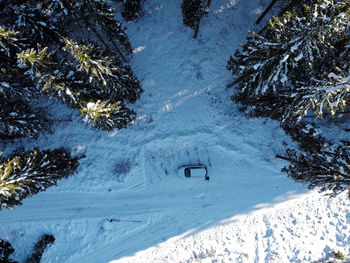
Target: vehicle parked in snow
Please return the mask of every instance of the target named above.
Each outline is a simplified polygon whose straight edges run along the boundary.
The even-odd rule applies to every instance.
[[[178,173],[180,176],[184,176],[187,178],[204,178],[205,180],[209,180],[208,171],[206,166],[204,165],[187,165],[179,168]]]

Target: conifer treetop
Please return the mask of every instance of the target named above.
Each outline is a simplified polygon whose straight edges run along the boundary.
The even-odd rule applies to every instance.
[[[73,157],[65,148],[61,148],[52,151],[48,150],[41,151],[37,149],[33,151],[21,153],[17,152],[13,153],[10,157],[6,159],[3,156],[0,161],[0,209],[3,207],[11,208],[15,205],[21,204],[21,200],[27,196],[32,196],[40,191],[44,191],[48,187],[56,184],[58,179],[65,178],[75,171],[78,166],[78,157]]]
[[[35,136],[39,130],[49,125],[38,125],[34,130],[34,123],[38,123],[43,115],[36,113],[31,104],[35,99],[43,94],[59,98],[71,106],[80,110],[84,116],[93,116],[85,113],[84,107],[89,103],[99,104],[100,111],[102,105],[106,105],[105,112],[110,112],[99,121],[92,119],[87,123],[94,123],[94,127],[106,128],[111,129],[111,122],[116,127],[125,127],[125,122],[132,121],[134,114],[133,110],[126,110],[125,104],[135,102],[142,91],[140,84],[130,67],[121,62],[132,52],[130,44],[120,22],[114,19],[114,10],[109,7],[104,0],[81,0],[77,1],[63,0],[48,1],[44,0],[35,1],[14,1],[2,7],[0,19],[0,81],[6,89],[0,92],[5,99],[3,104],[4,108],[0,109],[0,119],[4,120],[0,131],[11,131],[11,137],[28,135]],[[21,126],[21,120],[7,117],[10,108],[12,116],[20,116],[24,121]],[[22,114],[27,110],[30,116],[36,116],[35,121],[29,121],[28,116]],[[112,109],[123,111],[111,113]],[[108,125],[103,125],[103,120],[108,121]],[[108,116],[119,116],[108,120]],[[107,100],[105,104],[97,103]],[[126,116],[124,121],[121,116]],[[119,105],[115,107],[110,105]]]
[[[310,7],[304,5],[304,11],[300,14],[293,12],[287,12],[281,17],[274,17],[270,22],[266,31],[260,34],[251,32],[245,44],[230,58],[227,68],[232,71],[235,79],[234,83],[238,90],[237,101],[246,104],[250,99],[258,101],[270,100],[275,101],[279,99],[286,101],[281,104],[274,102],[276,107],[286,107],[282,109],[277,109],[267,114],[277,119],[285,119],[295,115],[303,115],[312,109],[317,117],[322,117],[323,109],[328,109],[332,115],[339,109],[343,109],[348,99],[348,78],[350,69],[348,57],[350,56],[349,42],[350,38],[350,1],[338,2],[322,0]],[[258,108],[258,115],[263,115],[263,109]]]

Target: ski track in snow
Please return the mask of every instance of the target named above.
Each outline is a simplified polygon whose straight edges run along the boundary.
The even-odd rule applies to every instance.
[[[57,240],[46,251],[41,262],[261,262],[301,262],[328,259],[335,248],[350,253],[349,223],[350,219],[349,206],[343,195],[330,200],[314,192],[306,192],[306,188],[290,180],[280,171],[284,163],[275,159],[275,153],[283,151],[282,142],[291,143],[275,122],[258,119],[246,119],[230,100],[232,90],[224,87],[232,79],[225,67],[228,59],[240,42],[244,41],[248,29],[252,29],[262,1],[213,0],[209,15],[202,20],[198,40],[192,40],[192,30],[183,26],[180,7],[182,0],[170,1],[145,1],[145,16],[138,21],[127,23],[127,32],[135,51],[131,64],[144,89],[141,99],[133,106],[139,115],[134,124],[123,130],[110,132],[95,132],[75,120],[61,127],[51,136],[41,136],[38,146],[71,147],[77,154],[85,154],[77,174],[59,182],[58,186],[23,201],[23,205],[12,210],[3,210],[0,214],[0,237],[8,239],[16,249],[15,258],[21,262],[29,255],[33,244],[43,233],[52,233]],[[177,175],[177,169],[184,164],[207,164],[211,181],[190,180]],[[123,221],[109,223],[110,217]]]

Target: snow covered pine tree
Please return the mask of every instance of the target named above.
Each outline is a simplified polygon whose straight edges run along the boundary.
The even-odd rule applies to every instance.
[[[124,66],[121,61],[125,61],[127,56],[132,54],[131,46],[120,22],[114,21],[114,11],[102,0],[86,1],[88,0],[72,1],[63,0],[51,1],[40,0],[31,2],[12,1],[6,5],[4,0],[0,2],[2,8],[0,21],[4,28],[9,28],[17,37],[13,40],[18,48],[9,62],[26,75],[26,80],[32,83],[31,90],[60,98],[71,106],[80,109],[86,120],[97,128],[110,130],[124,127],[134,119],[134,112],[126,107],[126,103],[132,103],[136,101],[142,91],[141,86],[129,66]],[[89,107],[89,112],[99,109],[93,114],[85,115],[87,105],[95,105],[99,107]]]
[[[194,34],[193,38],[197,38],[197,37],[199,30],[200,20],[201,20],[203,16],[207,14],[207,9],[210,5],[211,0],[183,0],[182,7],[181,5],[182,10],[183,20],[184,25],[188,26],[194,30]]]
[[[350,1],[335,3],[331,1],[321,1],[311,7],[305,7],[301,15],[295,13],[287,12],[282,18],[274,17],[265,32],[259,34],[252,32],[246,43],[230,58],[227,69],[231,70],[235,79],[233,85],[238,89],[233,99],[237,102],[247,106],[252,106],[252,116],[265,116],[282,121],[294,115],[304,115],[309,110],[313,110],[317,117],[321,117],[325,108],[333,115],[339,110],[345,107],[349,92],[350,76],[349,72],[350,64],[348,58],[350,54],[349,36],[350,22]]]
[[[17,263],[17,261],[14,261],[9,258],[11,254],[13,254],[15,250],[14,249],[11,244],[7,241],[2,239],[0,239],[0,263]]]
[[[46,57],[46,48],[37,53],[34,49],[28,49],[24,51],[24,47],[28,45],[26,40],[19,41],[20,33],[13,30],[6,30],[4,27],[0,26],[0,126],[0,143],[5,143],[9,139],[13,140],[20,137],[36,137],[41,130],[48,130],[51,122],[39,107],[35,106],[40,93],[31,77],[34,73],[28,74],[28,71],[19,62],[20,58],[24,61],[30,61],[37,68],[41,67],[42,63]],[[30,153],[22,153],[11,157],[7,161],[1,158],[0,163],[0,209],[4,206],[10,208],[16,204],[20,204],[20,200],[27,196],[43,190],[47,187],[54,184],[60,178],[66,177],[75,170],[78,163],[76,158],[74,158],[65,150],[46,151],[45,157],[37,151]],[[59,160],[60,167],[55,166]],[[17,172],[23,168],[23,173]],[[44,167],[47,171],[43,171]]]
[[[307,184],[310,189],[317,187],[322,191],[331,190],[331,195],[335,195],[345,190],[348,190],[348,198],[350,199],[350,142],[343,142],[341,145],[324,148],[319,151],[301,153],[297,153],[295,150],[287,149],[285,156],[277,156],[280,158],[289,161],[290,165],[282,169],[282,171],[287,173],[289,177],[293,178],[295,181]]]
[[[134,20],[142,16],[142,0],[115,0],[115,1],[124,3],[123,4],[123,8],[122,15],[126,20]]]
[[[63,148],[53,150],[48,150],[42,151],[36,150],[28,152],[19,151],[14,153],[7,159],[3,158],[0,159],[0,209],[3,207],[12,208],[16,205],[20,205],[22,199],[28,196],[32,196],[40,191],[44,191],[46,188],[56,184],[59,179],[67,177],[75,171],[78,166],[78,158],[71,156],[70,152]]]
[[[33,249],[33,254],[29,258],[25,260],[25,263],[40,263],[41,261],[42,256],[46,248],[50,245],[54,243],[55,239],[53,235],[49,234],[44,234],[35,245]]]
[[[31,105],[31,101],[35,103],[37,93],[30,87],[33,85],[31,80],[24,74],[25,70],[17,66],[17,53],[21,51],[21,44],[17,42],[18,32],[7,30],[0,26],[0,99],[1,103],[0,110],[0,137],[3,139],[12,139],[20,137],[33,137],[37,136],[40,130],[48,129],[48,121],[44,114],[42,114],[41,110]]]
[[[121,23],[114,19],[114,11],[102,0],[57,0],[53,1],[43,0],[27,1],[15,0],[11,1],[0,0],[0,129],[1,143],[21,137],[36,137],[40,131],[49,129],[54,120],[49,120],[46,112],[39,107],[38,98],[47,95],[58,98],[72,107],[79,109],[87,122],[97,129],[111,130],[115,128],[122,128],[132,122],[136,114],[125,105],[135,102],[143,90],[129,66],[123,64],[132,53],[132,49]],[[59,167],[47,167],[57,161],[66,162],[66,168],[71,172],[75,171],[76,158],[59,149],[54,151],[44,151],[45,155],[39,154],[34,158],[34,152],[13,156],[8,161],[2,160],[1,196],[1,204],[10,207],[18,203],[27,194],[31,195],[55,183],[58,178],[68,176],[63,164]],[[51,169],[47,176],[37,177],[42,168],[36,165],[22,173],[26,163],[42,163],[41,159],[45,159],[49,155],[45,169]],[[13,184],[19,184],[16,180],[26,180],[30,184],[18,186]],[[17,167],[17,157],[21,160],[21,167]],[[56,154],[55,159],[51,154]]]
[[[291,122],[296,122],[299,115],[299,121],[309,111],[313,111],[316,118],[322,118],[326,109],[332,116],[344,110],[349,100],[350,82],[350,1],[342,1],[322,0],[311,6],[305,6],[301,12],[286,12],[281,18],[275,17],[269,22],[269,26],[260,34],[251,32],[245,44],[229,60],[227,69],[233,72],[234,80],[231,86],[238,88],[231,99],[241,104],[248,115],[269,117],[280,121],[282,128],[291,129]],[[349,163],[346,155],[350,146],[346,142],[340,141],[338,146],[329,146],[325,148],[315,140],[315,146],[308,145],[309,149],[306,154],[297,154],[289,149],[283,158],[290,161],[292,165],[283,170],[291,177],[298,181],[308,183],[311,188],[321,185],[321,190],[331,189],[335,193],[349,187],[348,174]],[[330,165],[328,170],[316,169],[315,164],[321,165]],[[309,137],[299,135],[294,138],[303,144],[303,138]],[[328,163],[335,156],[339,157],[339,162]]]

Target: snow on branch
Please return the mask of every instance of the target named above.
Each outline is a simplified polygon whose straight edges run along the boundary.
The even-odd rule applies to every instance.
[[[231,71],[234,77],[233,85],[238,89],[233,99],[244,105],[253,105],[254,114],[258,116],[269,116],[275,119],[285,119],[296,114],[304,114],[309,110],[314,110],[318,118],[322,116],[323,107],[334,114],[338,109],[342,110],[346,105],[348,94],[348,78],[350,70],[350,64],[349,60],[350,54],[349,44],[350,36],[350,2],[321,1],[311,7],[305,6],[304,11],[300,14],[289,12],[285,13],[281,18],[275,17],[270,21],[267,30],[260,34],[251,31],[246,43],[228,60],[227,69]]]

